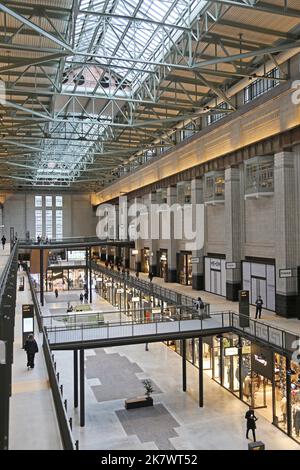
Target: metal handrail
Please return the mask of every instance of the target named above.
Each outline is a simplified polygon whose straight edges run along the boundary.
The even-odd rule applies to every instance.
[[[51,389],[56,411],[61,437],[63,444],[64,450],[76,450],[76,445],[73,440],[72,431],[60,389],[59,382],[52,356],[50,347],[47,335],[47,331],[42,324],[42,314],[40,305],[38,301],[29,271],[27,272],[35,313],[39,326],[39,330],[43,336],[43,348]]]

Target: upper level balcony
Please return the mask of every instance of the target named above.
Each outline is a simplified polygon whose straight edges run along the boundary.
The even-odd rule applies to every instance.
[[[252,198],[258,198],[264,196],[273,196],[274,192],[274,160],[273,156],[269,156],[261,157],[258,156],[250,159],[244,162],[245,174],[245,199]]]

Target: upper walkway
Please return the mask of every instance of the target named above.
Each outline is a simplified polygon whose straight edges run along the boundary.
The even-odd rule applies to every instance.
[[[126,240],[103,239],[96,237],[70,237],[66,238],[52,239],[46,241],[42,239],[39,243],[37,240],[32,239],[24,240],[19,240],[19,249],[45,249],[80,248],[86,248],[94,246],[108,246],[121,247],[125,246],[130,247],[134,247],[134,241]]]
[[[238,302],[235,302],[228,300],[224,297],[202,290],[194,290],[191,286],[187,286],[176,283],[166,283],[161,277],[154,277],[152,283],[154,285],[174,291],[174,293],[180,294],[194,299],[200,296],[204,302],[210,305],[210,312],[231,311],[238,312]],[[287,318],[279,316],[274,312],[263,308],[262,313],[262,321],[266,324],[273,326],[279,329],[287,330],[300,336],[300,321],[296,318]],[[149,282],[148,274],[141,272],[139,274],[139,279],[146,282]],[[255,306],[250,305],[250,315],[253,319],[255,316]],[[135,271],[129,270],[133,277],[135,277]],[[100,262],[99,266],[105,267],[104,263]]]
[[[220,334],[231,331],[248,338],[252,341],[258,341],[281,353],[291,355],[300,343],[299,335],[273,327],[260,321],[251,319],[233,312],[216,312],[208,317],[202,317],[185,306],[170,306],[166,309],[161,309],[161,314],[157,308],[127,311],[100,312],[91,311],[84,313],[44,316],[43,321],[51,349],[73,349],[86,348],[84,349],[148,342],[162,341]]]

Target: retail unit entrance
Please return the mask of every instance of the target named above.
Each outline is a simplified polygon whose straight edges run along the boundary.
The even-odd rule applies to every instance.
[[[270,310],[275,311],[275,264],[268,264],[261,262],[251,262],[246,261],[242,263],[243,267],[243,290],[249,290],[250,296],[250,303],[254,304],[259,294],[262,298],[264,303],[264,307]]]
[[[191,285],[192,283],[192,253],[188,252],[181,252],[177,254],[177,264],[178,282],[183,285]]]

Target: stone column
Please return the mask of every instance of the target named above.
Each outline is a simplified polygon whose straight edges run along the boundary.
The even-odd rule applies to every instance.
[[[204,290],[204,246],[199,249],[193,250],[192,253],[192,257],[200,260],[196,263],[192,263],[192,288],[196,290]],[[200,216],[199,209],[200,211],[199,205],[204,204],[203,193],[203,179],[193,179],[191,182],[191,195],[192,211],[193,231],[197,230],[196,219]],[[204,226],[203,231],[204,233]]]
[[[141,272],[141,254],[142,246],[141,231],[140,222],[141,224],[140,217],[139,219],[140,213],[139,206],[142,202],[141,198],[134,198],[133,205],[134,209],[134,213],[132,213],[135,220],[135,231],[136,235],[135,244],[135,248],[138,252],[135,256],[135,271],[137,272]]]
[[[276,285],[275,308],[277,314],[286,317],[293,317],[297,316],[299,303],[297,273],[297,228],[296,175],[295,154],[290,152],[282,152],[274,155],[274,183],[275,221],[275,242],[276,264]],[[293,269],[293,278],[279,278],[279,269]]]
[[[241,288],[241,220],[240,213],[241,209],[240,180],[240,170],[237,168],[229,168],[225,170],[225,222],[226,244],[226,262],[236,262],[236,269],[226,269],[226,298],[234,301],[238,300],[238,292]]]
[[[167,241],[168,257],[168,282],[177,282],[177,265],[176,246],[177,244],[174,238],[174,216],[173,211],[171,211],[170,224],[170,236]],[[167,187],[167,203],[169,208],[177,202],[177,185]],[[164,223],[163,219],[161,223]]]
[[[150,262],[149,271],[154,275],[152,276],[157,276],[158,269],[157,268],[157,256],[159,236],[159,218],[157,218],[157,211],[155,207],[157,203],[157,192],[151,192],[148,197],[148,215],[150,240],[149,241]]]

